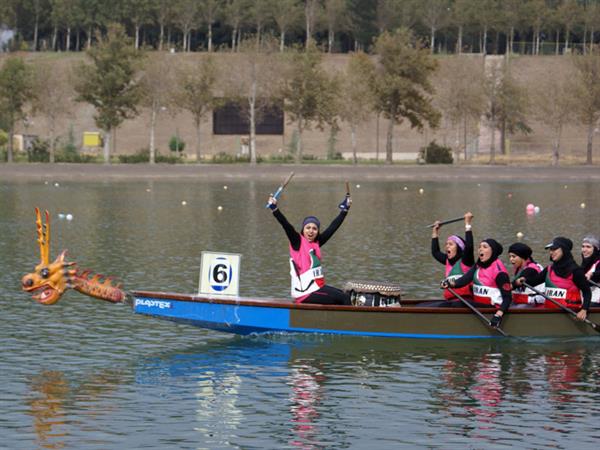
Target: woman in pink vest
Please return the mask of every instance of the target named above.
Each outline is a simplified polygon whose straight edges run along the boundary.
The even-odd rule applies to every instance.
[[[600,283],[600,240],[595,236],[589,235],[583,238],[581,251],[582,255],[582,261],[581,266],[583,269],[587,280],[597,284]],[[600,288],[593,285],[590,287],[592,296],[591,301],[594,307],[600,305]]]
[[[569,238],[559,236],[554,238],[545,248],[549,250],[551,263],[527,284],[534,286],[541,283],[545,283],[545,294],[559,303],[572,308],[581,308],[577,315],[578,319],[583,320],[587,318],[591,300],[591,293],[589,284],[586,279],[584,270],[575,262],[571,253],[573,244]],[[553,302],[546,301],[545,308],[558,308]],[[520,278],[514,282],[517,286],[521,286],[525,278]]]
[[[348,193],[345,198],[339,205],[340,213],[324,231],[320,233],[320,221],[314,216],[309,216],[303,219],[301,233],[298,233],[281,212],[278,208],[276,199],[271,196],[268,203],[273,215],[282,226],[289,240],[291,288],[291,295],[297,303],[301,303],[347,305],[351,304],[350,296],[342,290],[326,285],[321,264],[321,248],[333,235],[341,225],[346,217],[351,205],[351,198]]]
[[[513,282],[520,278],[524,278],[527,283],[531,285],[531,282],[544,268],[532,258],[532,250],[528,245],[518,242],[512,244],[508,250],[509,260],[513,267]],[[519,286],[513,285],[512,295],[513,299],[512,304],[516,307],[533,307],[543,305],[545,301],[543,297],[538,295],[530,289],[523,286]],[[539,291],[544,291],[544,283],[537,285],[532,285]]]
[[[434,259],[440,263],[445,265],[445,279],[458,279],[467,272],[474,265],[474,251],[472,227],[473,214],[468,212],[464,215],[465,223],[465,237],[464,239],[457,235],[451,235],[446,240],[444,252],[440,251],[439,238],[439,230],[441,226],[439,221],[435,221],[432,231],[431,252]],[[455,296],[446,289],[442,292],[445,299],[452,302],[452,304],[461,305],[458,301]],[[456,290],[458,294],[464,297],[471,297],[471,287],[468,285]],[[440,306],[450,306],[447,302],[441,303],[440,301]]]
[[[479,258],[474,266],[464,275],[458,279],[454,280],[443,280],[442,287],[459,288],[473,283],[473,300],[470,302],[477,307],[496,307],[497,311],[491,320],[491,325],[495,327],[499,326],[512,301],[510,278],[504,264],[497,258],[503,253],[503,246],[493,239],[486,239],[480,242],[478,252]]]

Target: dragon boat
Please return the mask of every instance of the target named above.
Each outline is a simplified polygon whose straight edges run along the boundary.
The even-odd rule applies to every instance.
[[[56,303],[68,289],[73,289],[85,295],[114,303],[129,303],[134,313],[220,331],[245,335],[255,333],[317,333],[394,338],[469,339],[509,336],[522,337],[574,337],[599,336],[597,325],[578,321],[563,310],[539,307],[527,309],[511,309],[504,319],[501,331],[489,326],[489,317],[495,312],[495,308],[483,308],[476,312],[466,307],[427,307],[427,300],[402,300],[400,286],[395,283],[348,282],[344,288],[351,294],[352,306],[304,304],[281,298],[257,298],[233,296],[198,295],[144,291],[140,290],[127,292],[109,278],[78,269],[75,262],[67,261],[65,250],[50,264],[50,216],[46,210],[44,222],[40,211],[36,208],[36,225],[41,259],[34,272],[25,275],[22,279],[22,289],[31,294],[40,304],[49,305]],[[600,314],[600,307],[590,308],[591,317]]]

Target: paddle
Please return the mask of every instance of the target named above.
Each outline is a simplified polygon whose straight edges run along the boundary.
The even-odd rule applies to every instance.
[[[272,197],[277,200],[283,191],[294,175],[294,174],[293,170],[284,181],[278,188]],[[265,204],[265,208],[269,208],[269,203]]]
[[[440,226],[461,221],[464,220],[464,216],[463,216],[456,218],[447,220],[445,221],[439,222],[439,226]],[[432,224],[425,226],[428,228],[432,228],[437,224],[433,223]]]
[[[511,337],[503,331],[500,327],[493,327],[488,319],[470,303],[452,289],[451,287],[446,288],[465,305],[473,311],[481,320],[484,323],[490,328],[496,331],[502,335],[506,337]]]
[[[524,287],[525,286],[535,293],[543,297],[547,300],[551,302],[566,312],[577,318],[577,314],[572,310],[566,306],[548,296],[544,293],[538,290],[532,286],[525,282],[523,282]],[[586,319],[582,320],[593,328],[596,331],[600,333],[600,325],[593,322],[586,318]]]
[[[346,192],[346,196],[350,196],[350,189],[349,182],[347,181],[345,182]]]
[[[588,280],[588,283],[596,287],[600,288],[600,284],[597,283],[591,280]]]

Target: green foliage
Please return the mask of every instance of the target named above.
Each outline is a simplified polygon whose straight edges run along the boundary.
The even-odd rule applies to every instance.
[[[224,152],[220,152],[212,156],[212,162],[217,164],[240,163],[250,163],[250,155],[236,155]],[[261,162],[263,158],[257,158],[257,162]]]
[[[29,162],[49,162],[49,142],[45,140],[35,139],[32,143],[31,147],[27,149],[27,157]]]
[[[8,135],[4,130],[0,129],[0,147],[4,147],[8,142]]]
[[[97,110],[94,118],[97,126],[105,131],[109,131],[120,125],[124,120],[135,117],[138,113],[137,106],[141,98],[141,90],[136,78],[137,64],[143,55],[134,49],[123,28],[115,25],[110,28],[106,38],[101,39],[97,47],[93,47],[87,52],[92,61],[92,65],[82,64],[76,68],[78,77],[75,87],[78,94],[77,101],[90,103]]]
[[[170,137],[170,139],[168,145],[171,152],[177,152],[178,154],[184,151],[186,143],[177,135]]]
[[[148,163],[150,158],[149,159],[150,153],[148,148],[143,148],[134,154],[128,155],[118,155],[118,159],[120,163],[130,164],[143,163]]]
[[[294,157],[292,154],[288,153],[283,153],[285,154],[274,154],[270,155],[266,158],[266,162],[277,163],[291,163],[294,161]]]
[[[419,154],[419,158],[424,161],[428,164],[452,164],[453,162],[452,150],[450,147],[444,146],[437,144],[434,139],[427,147],[421,147]]]
[[[182,163],[183,159],[179,155],[175,156],[171,155],[165,155],[157,154],[156,157],[156,163],[162,163],[173,164]]]
[[[67,140],[64,146],[58,148],[55,155],[55,162],[72,163],[93,163],[97,162],[97,158],[92,155],[80,154],[76,145],[73,128],[72,125],[69,129],[69,133],[67,137]]]

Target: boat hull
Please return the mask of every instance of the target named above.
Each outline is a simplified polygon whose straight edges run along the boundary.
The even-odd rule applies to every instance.
[[[288,332],[286,333],[318,333],[400,338],[461,339],[490,338],[500,337],[498,332],[488,327],[468,308],[418,307],[415,301],[406,301],[399,307],[366,307],[293,304],[289,301],[281,299],[219,298],[157,292],[135,291],[133,295],[133,308],[136,313],[224,332],[240,334]],[[576,321],[560,309],[515,309],[507,314],[502,325],[504,331],[511,336],[526,337],[566,337],[599,336],[597,332],[584,323]],[[489,318],[495,309],[482,309]],[[600,313],[600,309],[591,312]]]

